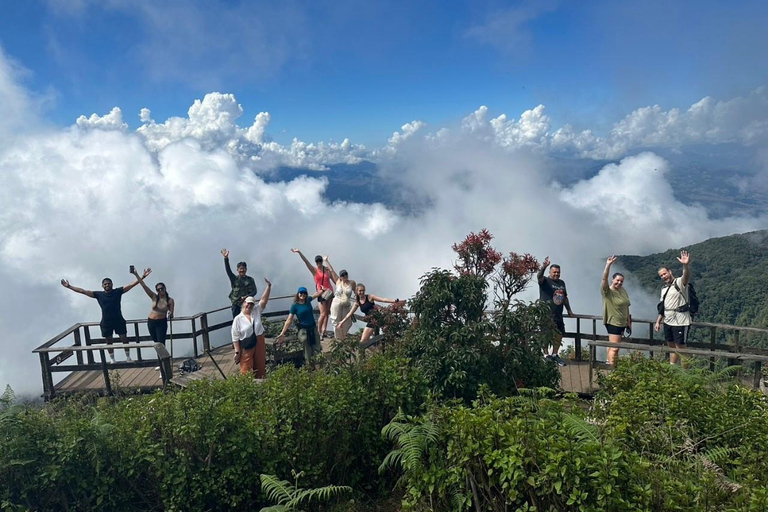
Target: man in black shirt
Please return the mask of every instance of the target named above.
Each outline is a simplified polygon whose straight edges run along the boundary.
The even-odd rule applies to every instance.
[[[565,330],[563,318],[563,309],[566,308],[569,316],[574,316],[569,303],[565,282],[560,279],[561,269],[559,265],[554,264],[550,266],[550,261],[548,255],[543,262],[541,267],[537,275],[539,285],[540,295],[539,300],[548,302],[552,311],[552,318],[557,328],[558,333],[553,341],[551,354],[546,354],[545,348],[545,357],[555,360],[559,365],[564,366],[566,365],[565,361],[557,354],[559,350]],[[544,276],[544,272],[549,265],[550,268],[549,277]]]
[[[237,276],[232,272],[229,261],[229,251],[222,248],[221,253],[224,259],[225,270],[230,281],[231,289],[229,296],[231,303],[231,310],[234,319],[240,313],[243,301],[247,296],[256,296],[257,292],[255,281],[252,277],[246,275],[247,269],[247,265],[243,260],[237,264]]]
[[[102,318],[100,322],[101,333],[107,344],[113,344],[113,332],[118,335],[122,343],[128,343],[126,322],[121,312],[121,299],[123,294],[129,291],[138,284],[138,280],[123,287],[114,288],[111,278],[103,278],[102,283],[103,291],[92,291],[72,286],[67,280],[62,279],[61,283],[64,287],[97,300],[102,311]],[[110,362],[115,364],[114,350],[109,349]],[[128,347],[125,351],[127,362],[132,362]],[[145,269],[142,279],[146,277],[151,273],[151,269]]]

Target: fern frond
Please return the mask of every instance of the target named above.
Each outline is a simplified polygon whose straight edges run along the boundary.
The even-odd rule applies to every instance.
[[[586,422],[584,419],[572,414],[566,414],[564,417],[564,422],[570,433],[579,440],[584,441],[599,442],[598,431],[597,427]]]
[[[312,501],[324,502],[336,497],[344,493],[351,492],[352,488],[348,486],[344,486],[328,485],[328,486],[312,489],[297,489],[296,495],[286,505],[287,510],[292,510],[302,504],[306,504]]]
[[[275,502],[279,505],[285,505],[292,500],[296,488],[289,482],[284,480],[279,480],[275,475],[261,474],[260,479],[262,489],[265,493],[269,501]]]

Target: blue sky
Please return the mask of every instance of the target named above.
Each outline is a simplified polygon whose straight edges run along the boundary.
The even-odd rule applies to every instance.
[[[481,105],[488,105],[492,113],[515,116],[542,103],[556,126],[569,123],[578,128],[605,129],[635,108],[656,104],[684,108],[707,95],[722,99],[744,94],[768,82],[767,38],[763,27],[768,26],[768,5],[765,1],[699,2],[625,1],[541,1],[535,2],[471,1],[422,2],[282,1],[278,2],[93,0],[4,1],[0,21],[0,44],[8,56],[28,71],[23,85],[49,98],[47,118],[60,125],[71,124],[79,114],[104,113],[119,105],[130,127],[139,125],[138,110],[147,106],[159,122],[173,115],[183,116],[191,103],[211,91],[233,92],[245,111],[241,124],[249,124],[260,110],[272,113],[269,135],[282,144],[294,137],[309,141],[350,139],[371,147],[381,146],[404,123],[418,118],[436,126],[456,121]]]

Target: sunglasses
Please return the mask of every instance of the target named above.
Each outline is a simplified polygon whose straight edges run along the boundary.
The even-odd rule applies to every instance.
[[[254,305],[254,303],[247,303],[246,302],[245,307],[253,307]]]
[[[299,292],[298,295],[308,295],[308,292]]]
[[[157,290],[155,291],[160,292],[165,291],[165,288],[161,287],[159,287],[155,289]]]

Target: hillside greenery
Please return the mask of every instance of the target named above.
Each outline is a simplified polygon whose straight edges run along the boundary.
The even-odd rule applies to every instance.
[[[411,299],[412,321],[398,307],[380,312],[373,320],[387,330],[386,350],[358,355],[353,337],[303,369],[285,366],[272,370],[262,384],[241,375],[224,381],[194,381],[188,388],[145,395],[63,397],[43,406],[16,403],[10,390],[0,398],[0,509],[14,511],[43,510],[130,511],[289,510],[359,512],[364,510],[455,511],[662,511],[685,510],[768,511],[768,399],[731,381],[728,372],[714,374],[705,369],[683,369],[640,357],[622,360],[612,375],[602,378],[600,393],[592,403],[556,392],[559,374],[554,363],[541,358],[541,348],[552,340],[553,328],[546,306],[519,302],[515,296],[529,284],[539,265],[530,255],[495,251],[490,233],[482,231],[455,245],[458,260],[453,270],[434,269],[423,276],[421,290]],[[494,303],[496,314],[483,314],[487,302]]]

